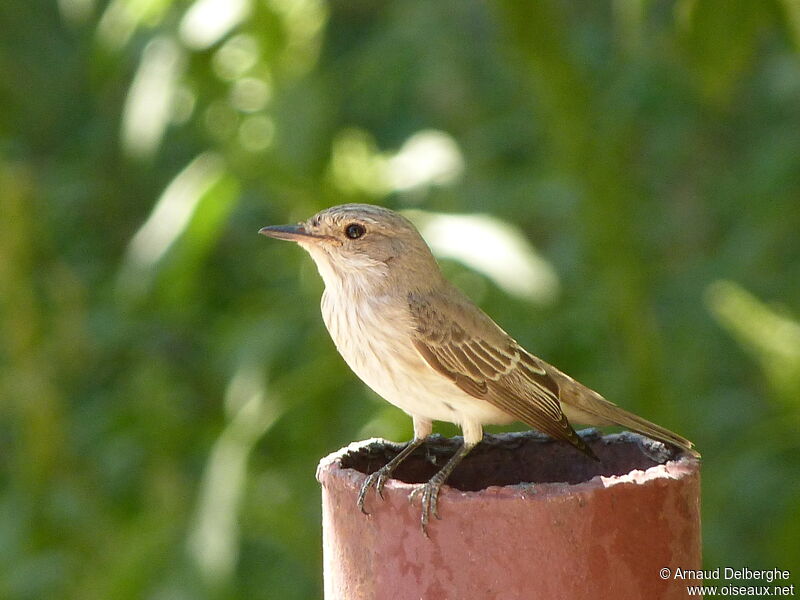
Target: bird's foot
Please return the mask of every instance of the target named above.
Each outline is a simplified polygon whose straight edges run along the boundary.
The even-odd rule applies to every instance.
[[[382,491],[385,484],[397,467],[420,446],[424,443],[425,438],[421,437],[415,437],[412,441],[407,444],[394,458],[381,468],[367,477],[360,490],[357,500],[357,504],[362,513],[369,514],[364,507],[365,499],[369,488],[374,487],[378,496],[383,499]]]
[[[445,478],[441,476],[443,472],[440,471],[426,483],[414,489],[409,495],[409,502],[413,503],[417,496],[421,496],[421,528],[426,537],[429,537],[427,528],[432,514],[437,519],[441,519],[438,512],[438,498],[440,490]]]
[[[383,488],[386,482],[391,476],[393,469],[393,465],[388,464],[368,476],[362,485],[357,500],[357,505],[363,514],[368,515],[369,513],[364,507],[366,495],[370,488],[374,487],[376,494],[383,500]]]

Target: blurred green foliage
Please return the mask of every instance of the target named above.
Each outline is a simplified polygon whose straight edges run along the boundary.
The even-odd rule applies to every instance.
[[[322,284],[302,251],[255,235],[261,225],[296,221],[334,203],[365,201],[435,213],[489,214],[520,229],[507,239],[551,280],[546,294],[519,295],[456,253],[443,251],[443,268],[525,346],[628,408],[692,438],[704,454],[703,515],[706,565],[800,569],[800,96],[800,9],[794,0],[437,1],[211,0],[30,0],[0,2],[0,472],[0,598],[60,598],[319,598],[321,577],[319,494],[313,471],[319,458],[354,439],[376,435],[405,440],[411,420],[364,389],[336,354],[317,312]],[[537,252],[518,244],[519,230]]]

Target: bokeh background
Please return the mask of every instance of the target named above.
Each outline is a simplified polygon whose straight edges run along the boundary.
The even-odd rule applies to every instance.
[[[705,566],[800,569],[800,4],[794,0],[579,0],[332,0],[6,0],[0,11],[0,597],[102,599],[319,598],[321,586],[319,491],[314,476],[317,460],[353,440],[374,436],[409,439],[410,419],[375,396],[349,372],[326,334],[317,308],[322,285],[309,258],[299,248],[255,235],[262,225],[295,222],[333,204],[362,200],[412,212],[450,277],[527,347],[623,405],[693,439],[704,454],[703,500]]]

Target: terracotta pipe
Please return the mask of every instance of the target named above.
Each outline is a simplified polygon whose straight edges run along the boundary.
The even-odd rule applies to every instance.
[[[411,505],[407,498],[415,483],[426,481],[461,442],[437,437],[413,454],[386,484],[381,501],[371,490],[366,501],[367,517],[356,508],[357,495],[366,475],[378,469],[399,451],[398,445],[375,439],[352,444],[322,460],[316,476],[322,485],[325,596],[328,600],[551,599],[687,599],[686,585],[698,584],[696,580],[674,579],[675,569],[701,569],[700,506],[700,463],[686,454],[670,458],[664,446],[630,433],[602,437],[590,430],[582,433],[602,462],[589,460],[565,445],[532,433],[489,436],[460,464],[440,493],[440,520],[432,520],[427,537],[421,532],[419,500]],[[670,575],[663,579],[661,569],[670,569]]]

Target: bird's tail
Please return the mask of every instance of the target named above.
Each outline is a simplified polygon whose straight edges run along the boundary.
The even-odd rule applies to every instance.
[[[669,430],[628,411],[607,400],[592,390],[565,375],[567,385],[562,385],[561,401],[563,410],[570,422],[598,426],[617,425],[649,437],[677,447],[698,458],[700,454],[694,447],[693,443],[687,439]]]

